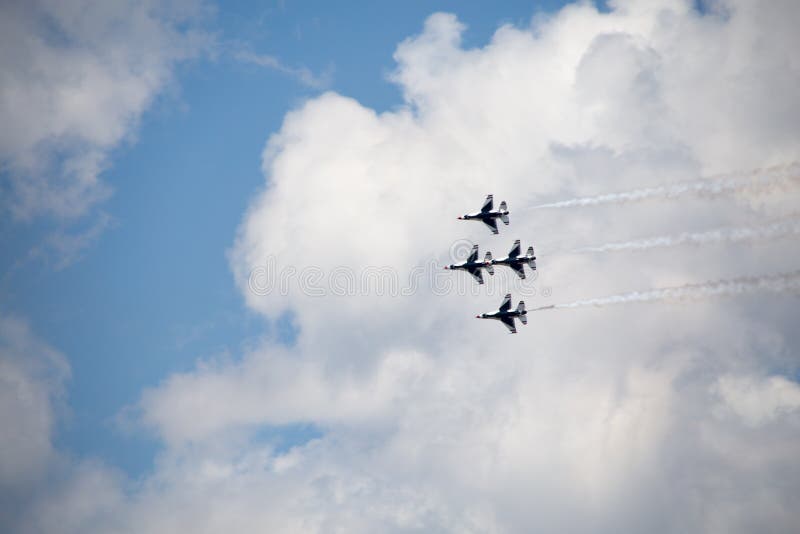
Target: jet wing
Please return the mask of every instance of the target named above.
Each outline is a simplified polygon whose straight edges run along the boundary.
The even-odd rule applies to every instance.
[[[513,317],[504,317],[500,319],[503,324],[508,328],[511,333],[517,333],[516,329],[515,322]]]
[[[511,295],[510,293],[505,296],[505,297],[501,305],[500,306],[500,311],[505,311],[509,309],[511,305]]]
[[[518,240],[515,240],[514,244],[508,255],[510,257],[515,257],[519,256],[521,246],[519,238]]]
[[[493,196],[494,195],[490,194],[486,197],[484,204],[481,209],[482,212],[487,212],[492,210],[493,208]]]
[[[491,230],[493,234],[498,234],[498,232],[497,223],[495,218],[488,218],[486,219],[482,219],[482,220]]]
[[[484,283],[481,271],[479,268],[471,268],[466,270],[476,279],[479,284],[483,284]]]
[[[472,262],[476,261],[479,253],[478,250],[478,246],[477,244],[473,246],[473,247],[469,257],[468,256],[467,262]]]
[[[525,279],[526,277],[524,270],[524,265],[521,263],[510,263],[509,265],[516,273],[521,279]]]

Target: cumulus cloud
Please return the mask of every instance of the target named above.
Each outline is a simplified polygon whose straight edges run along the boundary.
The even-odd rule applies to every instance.
[[[143,397],[144,419],[178,449],[190,443],[211,443],[227,433],[296,421],[319,424],[324,437],[297,451],[291,470],[331,469],[338,491],[334,507],[321,505],[322,488],[305,480],[292,502],[310,507],[300,511],[277,506],[289,518],[318,518],[295,530],[524,532],[535,529],[580,532],[788,530],[797,518],[788,500],[797,479],[791,453],[799,446],[796,426],[779,426],[771,436],[753,431],[744,420],[719,417],[717,377],[733,372],[756,377],[764,368],[797,368],[791,327],[764,318],[762,309],[773,307],[772,318],[790,315],[797,301],[766,295],[735,301],[702,300],[692,305],[648,305],[537,316],[514,338],[497,325],[471,323],[470,314],[496,306],[510,281],[498,272],[484,292],[441,296],[427,280],[411,296],[392,298],[374,291],[354,297],[301,291],[342,267],[358,274],[367,266],[393,268],[402,284],[432,257],[444,261],[451,242],[465,237],[497,252],[518,237],[536,242],[580,237],[597,242],[644,232],[688,231],[711,224],[751,225],[785,213],[798,198],[793,188],[754,197],[746,192],[727,198],[689,198],[674,202],[541,214],[524,208],[552,199],[692,182],[702,177],[787,164],[797,160],[800,132],[784,118],[798,116],[797,100],[785,89],[800,80],[787,52],[798,41],[784,21],[799,15],[789,2],[755,10],[747,3],[728,2],[704,17],[683,1],[617,2],[606,15],[587,4],[569,6],[554,16],[535,19],[530,28],[501,27],[486,47],[467,50],[459,44],[463,26],[452,14],[432,15],[421,34],[399,44],[394,79],[402,87],[407,106],[381,115],[345,97],[328,92],[289,114],[263,154],[267,188],[251,205],[232,253],[232,267],[250,306],[271,318],[292,309],[301,332],[290,352],[267,346],[251,352],[240,362],[207,367],[172,378]],[[575,258],[541,255],[536,289],[552,288],[552,298],[532,297],[543,304],[615,293],[796,270],[798,254],[781,245],[736,242],[702,251],[673,248],[662,256]],[[488,191],[510,202],[512,224],[492,238],[481,225],[455,221],[453,216],[478,203]],[[266,264],[286,278],[288,290],[265,295],[249,290],[250,273]],[[343,444],[360,452],[358,461],[339,448]]]
[[[527,281],[529,307],[612,294],[797,270],[800,252],[785,243],[731,242],[701,249],[674,247],[637,254],[556,255],[546,252],[556,243],[583,239],[595,243],[723,226],[749,226],[796,210],[796,190],[754,198],[748,195],[562,210],[523,210],[548,201],[694,181],[703,176],[781,165],[798,159],[800,144],[796,22],[800,14],[795,2],[718,1],[706,15],[680,0],[618,1],[604,14],[586,2],[534,19],[530,27],[503,26],[483,48],[465,49],[461,44],[462,25],[453,14],[436,14],[397,48],[395,79],[407,100],[398,110],[377,113],[342,95],[325,93],[291,112],[264,150],[265,189],[251,203],[229,258],[248,306],[272,320],[291,310],[300,330],[291,348],[267,340],[237,360],[210,360],[145,392],[138,407],[143,423],[166,441],[152,474],[126,499],[90,507],[81,531],[211,532],[254,529],[275,532],[791,532],[800,519],[794,502],[800,478],[795,374],[797,369],[796,295],[755,293],[722,301],[711,295],[688,304],[647,303],[536,314],[517,336],[471,315],[495,307],[513,279],[499,272],[480,291],[442,293],[425,275],[411,294],[334,294],[325,284],[331,273],[389,266],[401,281],[412,279],[434,258],[444,265],[452,242],[465,238],[497,253],[519,238],[537,245],[539,278]],[[490,192],[509,203],[512,224],[493,237],[481,224],[454,220]],[[258,432],[289,423],[313,424],[321,436],[283,451]],[[282,277],[286,291],[252,292],[249,275],[265,265]],[[49,521],[73,507],[53,496],[35,517]],[[324,297],[300,288],[322,287]]]
[[[168,2],[106,2],[91,0],[72,2],[39,0],[3,2],[0,8],[0,64],[3,74],[0,84],[0,120],[4,125],[0,137],[0,160],[6,199],[4,208],[21,220],[38,216],[74,217],[84,214],[88,208],[108,195],[110,188],[99,179],[107,165],[110,151],[133,135],[141,115],[170,81],[175,63],[197,55],[209,44],[208,37],[194,27],[204,8],[198,0],[179,0]]]

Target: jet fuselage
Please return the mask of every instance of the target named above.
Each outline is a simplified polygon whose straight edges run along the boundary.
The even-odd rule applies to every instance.
[[[507,210],[491,210],[493,211],[481,212],[476,212],[462,215],[457,219],[466,220],[487,220],[496,219],[500,218],[505,215],[509,215],[510,212]]]
[[[449,269],[454,270],[463,269],[461,270],[486,268],[488,264],[486,261],[477,261],[466,261],[456,264],[452,264],[447,267]]]
[[[535,259],[535,257],[520,256],[512,257],[508,256],[503,258],[493,259],[491,262],[492,265],[497,265],[518,266],[527,265],[530,259]]]
[[[492,312],[487,313],[483,313],[476,316],[476,318],[489,319],[501,319],[505,317],[509,317],[514,318],[519,317],[523,315],[527,315],[527,310],[520,311],[516,309],[511,309],[504,311],[499,309]]]

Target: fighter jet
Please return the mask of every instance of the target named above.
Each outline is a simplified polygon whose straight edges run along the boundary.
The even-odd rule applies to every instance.
[[[488,313],[484,313],[476,316],[476,318],[485,319],[496,319],[501,321],[509,329],[512,334],[516,333],[515,318],[519,318],[523,324],[527,324],[527,310],[526,312],[524,301],[520,301],[516,309],[511,309],[511,294],[507,294],[498,310]]]
[[[489,194],[486,198],[483,206],[479,212],[466,214],[457,218],[460,220],[480,220],[490,228],[493,234],[498,234],[497,219],[501,219],[505,225],[509,225],[509,212],[505,201],[502,201],[498,210],[493,210],[493,195]]]
[[[444,267],[444,269],[459,270],[465,270],[471,274],[478,282],[480,284],[484,284],[481,269],[486,269],[489,274],[493,276],[494,272],[492,265],[489,262],[491,255],[487,252],[486,258],[483,262],[478,260],[478,244],[474,245],[470,255],[466,261],[457,264],[453,264]]]
[[[491,259],[491,253],[487,252],[486,259],[493,265],[506,265],[512,268],[519,276],[522,280],[526,278],[524,267],[527,264],[532,270],[536,271],[536,265],[533,246],[529,247],[525,256],[520,256],[520,240],[516,240],[507,257],[495,259]]]

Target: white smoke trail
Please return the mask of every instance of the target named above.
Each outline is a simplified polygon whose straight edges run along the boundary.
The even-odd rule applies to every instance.
[[[712,197],[735,193],[765,193],[779,189],[800,181],[800,164],[795,163],[741,173],[720,175],[703,179],[634,190],[586,197],[580,197],[562,201],[534,206],[528,209],[550,209],[611,204],[616,204],[654,199],[672,199],[689,195]]]
[[[738,295],[760,291],[779,292],[791,291],[795,292],[800,291],[800,270],[792,272],[761,276],[745,277],[672,287],[633,292],[565,303],[536,308],[530,311],[561,308],[575,308],[592,306],[599,307],[611,305],[639,302],[666,301],[676,302],[696,300],[716,296]]]
[[[731,228],[723,228],[702,232],[685,232],[680,234],[659,236],[623,242],[614,242],[601,245],[577,248],[568,252],[573,253],[591,253],[623,251],[640,251],[655,248],[670,247],[682,245],[702,245],[720,243],[735,243],[754,240],[764,240],[777,239],[800,234],[800,219],[789,219],[758,226]]]

